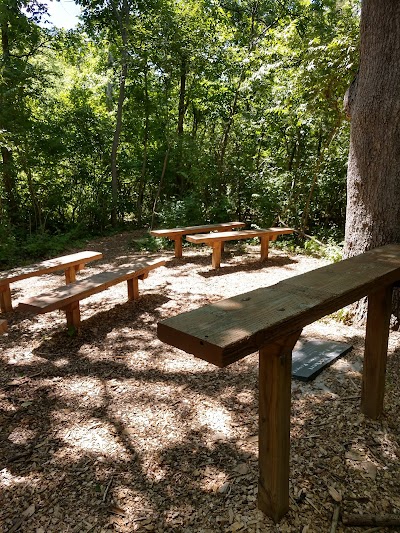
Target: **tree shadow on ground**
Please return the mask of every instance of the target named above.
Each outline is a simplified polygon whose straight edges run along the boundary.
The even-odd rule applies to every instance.
[[[0,448],[4,466],[2,482],[4,505],[0,510],[0,518],[8,530],[30,505],[35,505],[34,514],[23,519],[20,530],[30,532],[38,516],[45,531],[101,532],[106,526],[120,532],[143,531],[211,532],[242,531],[279,531],[270,521],[256,512],[258,403],[257,387],[258,375],[257,355],[252,355],[224,369],[219,369],[159,342],[156,337],[156,323],[166,317],[167,295],[150,293],[144,294],[138,301],[119,304],[106,311],[98,311],[98,304],[89,301],[87,311],[97,311],[92,317],[83,320],[81,335],[70,339],[58,320],[44,332],[31,323],[32,347],[27,343],[14,363],[12,350],[19,351],[16,336],[7,339],[7,359],[2,355],[0,414],[2,430]],[[344,494],[342,509],[369,512],[394,511],[399,488],[399,429],[396,411],[400,408],[396,378],[400,373],[400,356],[396,351],[388,360],[387,395],[390,407],[379,422],[371,422],[359,415],[358,396],[361,389],[360,377],[353,369],[349,375],[335,364],[321,374],[318,382],[307,384],[293,383],[290,510],[279,528],[294,533],[311,524],[315,531],[329,531],[334,503],[325,498],[331,485]],[[345,454],[354,448],[364,454],[363,460],[377,463],[377,478],[388,476],[385,490],[368,477],[362,462],[347,459]],[[358,347],[348,358],[354,363],[363,363]],[[362,344],[361,337],[354,336],[346,340],[357,346]]]

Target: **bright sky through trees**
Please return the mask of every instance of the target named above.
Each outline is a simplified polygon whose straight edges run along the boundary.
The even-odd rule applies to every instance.
[[[54,1],[46,0],[47,6],[48,4],[49,22],[53,24],[57,27],[61,27],[65,29],[70,29],[77,25],[78,21],[78,17],[80,13],[80,7],[72,0],[66,0]]]

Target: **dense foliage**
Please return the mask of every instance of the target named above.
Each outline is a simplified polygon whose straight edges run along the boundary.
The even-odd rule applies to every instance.
[[[358,0],[166,0],[76,0],[83,8],[82,23],[72,32],[49,30],[43,23],[45,8],[38,0],[0,0],[1,47],[0,76],[0,141],[2,161],[0,220],[0,263],[22,249],[31,255],[46,253],[47,237],[57,235],[61,247],[65,239],[127,222],[136,227],[203,223],[235,219],[248,220],[259,226],[284,223],[322,238],[341,238],[344,228],[346,167],[348,148],[348,124],[342,110],[342,98],[357,69]]]

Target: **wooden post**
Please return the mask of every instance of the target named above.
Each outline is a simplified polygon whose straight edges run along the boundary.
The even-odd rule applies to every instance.
[[[268,234],[264,236],[262,236],[260,237],[261,245],[261,261],[267,260],[268,256],[269,241],[269,237]]]
[[[10,284],[5,284],[0,286],[0,308],[1,312],[11,312],[13,308],[12,307]]]
[[[179,235],[174,238],[175,257],[177,258],[181,258],[182,256],[182,235]]]
[[[300,335],[300,330],[260,349],[259,356],[259,467],[258,508],[277,523],[289,511],[289,471],[290,437],[291,385],[291,372],[292,350]]]
[[[65,277],[66,283],[67,285],[76,281],[76,271],[75,266],[68,267],[70,268],[65,269]]]
[[[139,297],[138,277],[134,277],[127,280],[128,294],[128,301],[137,300]]]
[[[368,297],[368,308],[366,332],[361,404],[361,409],[364,414],[370,418],[375,419],[379,417],[383,410],[386,365],[390,320],[392,305],[392,287],[388,286],[371,293]]]
[[[221,241],[217,241],[212,243],[213,250],[212,255],[212,266],[214,269],[218,269],[220,267],[221,257],[222,244]]]
[[[0,318],[0,335],[6,332],[7,330],[8,324],[6,320],[1,320]]]
[[[66,313],[67,325],[68,329],[74,334],[79,330],[80,326],[80,309],[79,300],[67,305],[64,309]]]

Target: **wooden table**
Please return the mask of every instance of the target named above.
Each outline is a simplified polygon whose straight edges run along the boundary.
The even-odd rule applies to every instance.
[[[208,232],[214,231],[215,232],[225,231],[230,229],[241,228],[245,226],[245,223],[241,222],[227,222],[225,223],[212,224],[196,226],[191,226],[168,229],[162,229],[149,231],[151,235],[157,237],[170,238],[168,239],[174,240],[175,250],[175,257],[178,258],[182,257],[182,237],[185,235]]]
[[[392,303],[392,287],[400,278],[400,245],[388,245],[348,259],[284,280],[273,286],[262,288],[172,317],[158,324],[158,336],[162,341],[186,351],[219,367],[224,367],[254,352],[259,350],[259,478],[258,507],[275,521],[279,521],[289,509],[289,471],[292,350],[298,339],[303,327],[368,295],[368,307],[361,402],[361,409],[364,414],[376,420],[383,411],[385,376],[389,328]]]
[[[266,260],[268,256],[269,240],[275,240],[280,235],[293,233],[294,230],[290,228],[265,228],[267,229],[251,230],[230,231],[215,233],[211,233],[187,236],[185,240],[197,244],[206,244],[212,247],[212,267],[216,269],[220,267],[222,249],[223,243],[227,241],[248,239],[256,237],[260,237],[261,247],[261,261]]]

